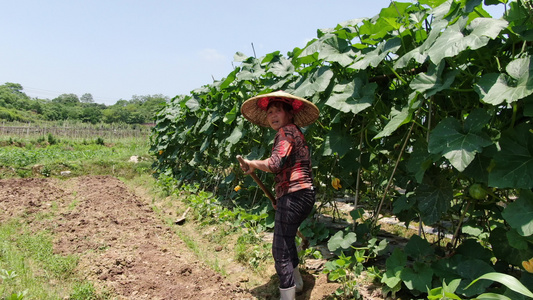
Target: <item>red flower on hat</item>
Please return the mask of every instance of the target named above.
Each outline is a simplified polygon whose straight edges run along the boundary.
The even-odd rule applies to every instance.
[[[268,97],[264,97],[257,100],[257,106],[262,110],[266,111],[269,103],[269,99]]]
[[[278,101],[287,103],[291,105],[295,113],[299,111],[303,108],[304,103],[301,101],[296,99],[292,99],[281,97],[269,98],[271,97],[262,97],[264,98],[259,98],[256,103],[256,104],[261,110],[266,111],[270,102],[273,101]]]
[[[302,107],[303,106],[303,102],[299,100],[294,99],[292,102],[292,106],[295,113],[299,111]]]

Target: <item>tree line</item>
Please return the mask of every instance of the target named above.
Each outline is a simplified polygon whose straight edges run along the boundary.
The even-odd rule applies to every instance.
[[[18,83],[13,83],[7,82],[0,86],[0,121],[38,122],[39,121],[62,121],[66,120],[83,122],[95,124],[100,123],[116,123],[137,124],[152,123],[155,115],[165,103],[169,101],[169,97],[160,94],[154,95],[138,96],[134,95],[130,100],[119,100],[114,104],[109,106],[104,104],[94,103],[93,96],[89,93],[85,93],[79,97],[75,94],[62,94],[55,98],[51,99],[47,99],[31,98],[23,92],[23,86]]]

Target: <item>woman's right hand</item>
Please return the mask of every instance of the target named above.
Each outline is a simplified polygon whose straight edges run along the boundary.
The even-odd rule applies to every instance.
[[[246,159],[243,158],[241,162],[240,160],[240,166],[243,171],[248,175],[252,173],[255,169],[252,165],[250,161]]]
[[[240,156],[238,156],[238,161],[239,159],[240,166],[244,173],[248,175],[252,173],[257,169],[267,172],[271,172],[270,168],[269,167],[269,159],[261,160],[249,160],[245,159]]]

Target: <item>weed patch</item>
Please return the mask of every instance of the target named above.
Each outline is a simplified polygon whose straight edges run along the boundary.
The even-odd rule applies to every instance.
[[[106,295],[99,295],[91,284],[75,276],[75,269],[78,263],[78,257],[73,255],[64,256],[53,253],[51,236],[46,232],[31,233],[20,220],[14,219],[0,226],[0,277],[2,281],[0,288],[0,299],[7,299],[60,299],[64,298],[75,299],[106,299]]]

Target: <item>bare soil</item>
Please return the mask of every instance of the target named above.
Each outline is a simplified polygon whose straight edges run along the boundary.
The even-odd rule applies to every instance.
[[[23,218],[34,231],[49,230],[53,235],[55,252],[61,254],[77,254],[81,259],[77,270],[97,287],[111,292],[115,299],[278,299],[280,294],[264,292],[274,290],[265,286],[275,284],[275,273],[264,275],[265,281],[259,286],[248,286],[222,276],[206,266],[175,233],[172,226],[164,223],[151,208],[149,194],[135,192],[118,179],[111,176],[83,176],[64,180],[52,178],[2,179],[0,185],[0,223],[17,216]],[[296,299],[326,299],[339,285],[327,282],[324,274],[312,274],[304,271],[305,291],[298,295]],[[365,299],[372,299],[370,290]],[[248,272],[242,267],[240,272]]]

